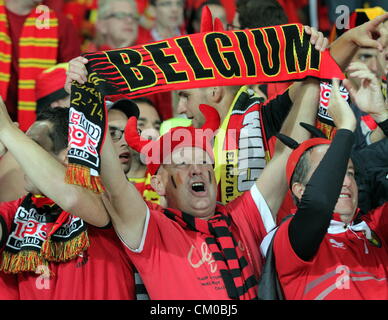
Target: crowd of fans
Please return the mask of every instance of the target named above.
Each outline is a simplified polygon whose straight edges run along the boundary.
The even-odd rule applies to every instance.
[[[21,0],[0,0],[0,299],[353,299],[388,299],[388,101],[387,92],[388,56],[388,4],[384,1],[318,1],[316,28],[308,27],[312,23],[311,4],[306,0]],[[201,19],[207,7],[224,31],[267,27],[300,22],[316,50],[328,51],[346,76],[342,82],[308,78],[302,81],[236,86],[215,86],[154,93],[138,98],[107,101],[107,133],[101,153],[101,176],[105,190],[102,195],[65,181],[68,146],[70,96],[73,83],[85,83],[88,75],[83,53],[119,49],[201,32]],[[176,130],[186,130],[189,135],[201,129],[239,132],[234,148],[223,134],[193,140],[191,145],[171,145],[171,150],[156,162],[142,154],[139,137],[160,149]],[[349,15],[341,16],[347,7]]]

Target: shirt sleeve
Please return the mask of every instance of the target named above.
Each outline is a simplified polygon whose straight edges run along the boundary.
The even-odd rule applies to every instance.
[[[266,135],[268,139],[275,134],[280,131],[281,127],[291,108],[293,104],[289,96],[289,90],[286,90],[284,93],[267,102],[262,108],[262,112],[263,120],[266,132]]]
[[[254,234],[254,235],[259,245],[268,232],[272,230],[276,226],[270,210],[265,200],[255,184],[254,183],[250,190],[244,193],[226,206],[234,222],[238,225],[240,229]]]

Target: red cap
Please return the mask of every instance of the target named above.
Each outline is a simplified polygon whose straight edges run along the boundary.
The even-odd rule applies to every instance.
[[[291,186],[291,179],[295,170],[296,167],[300,159],[304,152],[312,147],[319,145],[331,144],[330,140],[323,138],[313,138],[308,140],[307,140],[302,143],[295,149],[293,151],[289,157],[287,162],[286,169],[286,173],[287,181],[290,188]]]
[[[64,88],[66,77],[66,72],[68,68],[68,63],[61,63],[51,68],[47,69],[40,73],[36,80],[35,93],[36,91],[36,98],[38,105],[49,105],[50,103],[63,98],[68,95]]]
[[[156,141],[141,139],[137,130],[137,120],[135,117],[131,117],[128,121],[125,130],[125,138],[128,145],[133,149],[144,155],[146,158],[146,164],[151,175],[155,175],[167,156],[171,154],[175,149],[185,147],[197,147],[206,151],[214,161],[214,158],[211,140],[214,135],[215,130],[219,129],[220,120],[218,112],[213,108],[207,105],[202,104],[199,108],[205,117],[206,121],[202,128],[198,129],[191,126],[189,127],[176,127],[171,129],[157,140]]]

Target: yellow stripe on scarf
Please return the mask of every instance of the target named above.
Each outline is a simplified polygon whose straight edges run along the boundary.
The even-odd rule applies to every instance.
[[[0,52],[0,61],[7,63],[10,63],[11,61],[11,55],[9,54],[7,54]]]
[[[54,59],[47,59],[29,58],[20,58],[19,61],[19,66],[22,67],[30,67],[43,68],[47,68],[52,66],[56,64],[56,60]]]
[[[19,101],[18,108],[19,110],[30,111],[34,111],[36,108],[36,104],[35,102],[25,101]]]
[[[21,38],[19,41],[19,45],[21,46],[25,46],[44,47],[57,47],[58,45],[58,39],[54,38],[43,38],[28,37],[24,38]]]
[[[30,17],[28,18],[27,18],[24,24],[25,27],[38,26],[37,22],[39,21],[39,24],[44,24],[44,19],[39,19],[39,20],[35,17]],[[51,27],[57,27],[58,25],[58,19],[54,18],[49,18],[48,21],[49,22],[48,26]]]
[[[19,80],[18,83],[19,88],[26,89],[34,89],[35,87],[35,80]]]
[[[2,41],[9,45],[11,44],[11,41],[9,37],[6,33],[2,32],[0,32],[0,41]]]
[[[10,74],[5,74],[7,73],[0,72],[0,81],[9,81],[10,77]]]

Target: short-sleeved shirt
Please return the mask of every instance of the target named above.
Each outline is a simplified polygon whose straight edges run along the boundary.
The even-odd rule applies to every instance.
[[[388,202],[384,206],[380,207],[363,217],[364,223],[377,234],[381,247],[374,245],[366,238],[364,232],[352,230],[343,226],[335,228],[332,221],[315,257],[310,261],[304,261],[297,256],[291,246],[288,232],[290,219],[280,226],[275,236],[274,251],[278,276],[286,299],[292,300],[296,299],[315,300],[334,299],[341,300],[388,299],[388,228]]]
[[[87,229],[90,245],[88,249],[83,252],[76,258],[67,262],[55,263],[49,263],[49,269],[54,275],[49,279],[31,272],[23,272],[15,275],[0,273],[0,289],[3,283],[12,285],[3,298],[15,296],[15,283],[20,299],[35,300],[100,300],[114,299],[120,300],[135,299],[135,289],[132,267],[112,227],[104,228],[98,228],[88,225]],[[15,201],[4,203],[0,206],[0,223],[3,227],[4,239],[8,238],[16,211],[24,198]],[[0,245],[0,254],[5,246],[5,240]],[[0,293],[0,299],[4,294]]]
[[[137,250],[133,250],[124,244],[127,254],[139,272],[143,280],[151,299],[182,299],[186,300],[201,299],[209,300],[214,299],[229,299],[217,264],[205,241],[206,235],[193,231],[185,229],[176,222],[166,217],[161,210],[156,210],[155,207],[148,209],[141,244]],[[262,258],[259,251],[259,244],[264,236],[275,226],[271,213],[255,184],[251,190],[227,205],[225,210],[232,219],[231,231],[238,245],[237,250],[244,254],[248,261],[253,267],[255,277],[259,276],[262,264]]]

